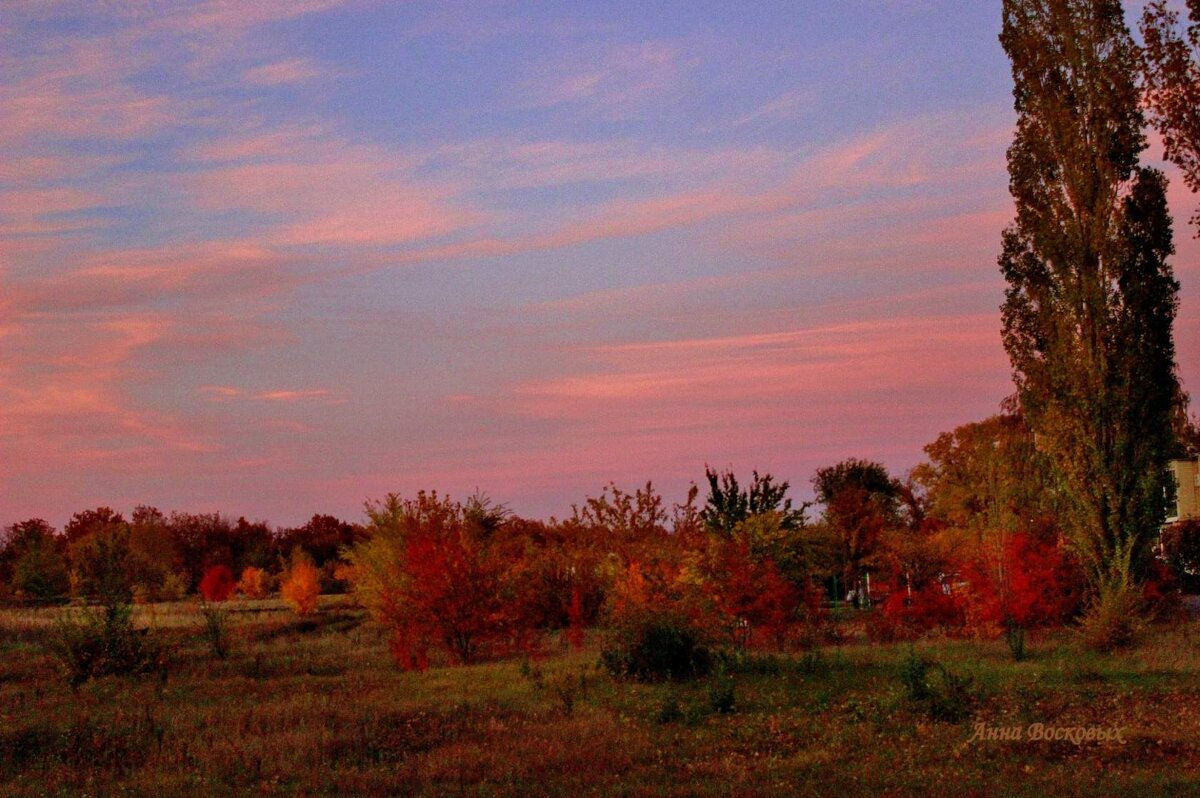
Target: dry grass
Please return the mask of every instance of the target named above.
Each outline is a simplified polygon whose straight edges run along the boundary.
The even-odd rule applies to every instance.
[[[594,669],[596,650],[547,657],[536,680],[516,661],[402,674],[390,663],[383,636],[354,609],[328,598],[314,619],[299,621],[277,601],[235,602],[230,605],[231,654],[215,659],[205,645],[197,606],[174,604],[139,608],[138,617],[174,646],[174,666],[166,683],[108,677],[71,691],[44,647],[55,610],[0,611],[0,795],[243,795],[247,794],[354,795],[825,795],[843,793],[885,795],[1187,795],[1200,760],[1200,643],[1188,625],[1154,630],[1133,650],[1105,656],[1084,652],[1066,635],[1032,644],[1029,660],[1014,664],[1001,643],[918,643],[916,652],[974,680],[979,696],[973,718],[959,725],[933,721],[907,699],[897,673],[909,647],[854,643],[813,656],[751,662],[734,674],[735,712],[713,713],[707,683],[643,685],[616,682]],[[1126,743],[968,742],[977,721],[993,725],[1121,726]],[[587,675],[567,709],[556,684],[579,684],[578,673]]]

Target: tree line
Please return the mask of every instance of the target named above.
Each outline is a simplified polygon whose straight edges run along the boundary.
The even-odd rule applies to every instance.
[[[60,532],[38,517],[6,526],[0,545],[0,596],[43,603],[67,597],[147,602],[177,600],[197,592],[206,573],[220,565],[239,575],[252,568],[270,575],[282,572],[296,556],[306,556],[320,569],[326,589],[345,587],[333,575],[342,550],[363,537],[363,527],[328,515],[315,515],[302,526],[278,529],[262,521],[233,520],[219,513],[162,512],[151,506],[137,506],[129,516],[104,506],[75,513]]]
[[[878,462],[852,458],[817,470],[811,479],[815,502],[793,502],[790,483],[754,471],[747,480],[710,468],[682,502],[669,505],[650,483],[629,492],[612,484],[559,519],[524,519],[480,495],[459,502],[433,492],[368,502],[360,523],[317,514],[304,526],[274,530],[266,523],[137,507],[129,517],[105,507],[76,513],[60,532],[36,518],[9,525],[0,548],[0,591],[10,599],[54,601],[70,596],[104,602],[176,600],[197,592],[209,601],[224,599],[238,589],[251,598],[268,594],[303,561],[310,564],[314,592],[349,592],[391,631],[396,659],[407,667],[424,667],[434,651],[463,663],[532,647],[547,630],[560,629],[574,640],[589,626],[643,625],[651,620],[691,631],[714,645],[788,647],[833,633],[827,618],[831,601],[878,605],[865,631],[877,640],[911,637],[932,631],[989,638],[1062,623],[1081,612],[1088,588],[1086,565],[1065,541],[1063,502],[1050,457],[1040,452],[1028,425],[1018,412],[1006,412],[943,434],[925,448],[928,459],[900,479]],[[1144,598],[1155,601],[1175,592],[1192,565],[1176,557],[1174,572],[1163,559],[1146,570]]]

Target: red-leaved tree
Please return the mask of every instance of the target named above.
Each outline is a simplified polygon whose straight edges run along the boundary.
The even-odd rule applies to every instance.
[[[405,668],[422,669],[428,665],[430,648],[441,647],[458,663],[467,663],[517,650],[531,650],[538,632],[525,577],[528,572],[517,551],[506,548],[494,533],[475,528],[460,518],[439,526],[414,525],[408,529],[403,552],[402,573],[395,586],[383,595],[383,615],[393,632],[391,648],[398,663]]]
[[[225,565],[216,565],[208,569],[204,574],[199,585],[199,591],[206,602],[223,602],[230,598],[237,587],[231,569]]]
[[[1028,535],[1015,535],[1008,540],[1004,554],[1004,569],[1007,585],[1000,592],[1002,622],[1028,629],[1037,627],[1059,625],[1069,619],[1078,609],[1082,593],[1081,575],[1064,554],[1060,547],[1051,542],[1041,542]]]
[[[715,549],[711,571],[704,584],[720,616],[720,621],[735,644],[744,648],[756,642],[769,642],[781,647],[796,626],[803,604],[801,591],[783,576],[775,562],[769,558],[757,559],[752,556],[745,542],[738,540],[721,541],[714,538],[712,544]]]

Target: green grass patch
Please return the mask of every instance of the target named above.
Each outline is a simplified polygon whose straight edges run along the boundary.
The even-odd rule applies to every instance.
[[[69,608],[0,611],[0,792],[14,796],[95,794],[318,795],[729,795],[928,794],[929,784],[952,785],[955,795],[1187,795],[1189,774],[1200,768],[1200,647],[1189,626],[1151,628],[1132,648],[1105,655],[1084,650],[1069,632],[1030,639],[1027,659],[1015,663],[1003,641],[939,640],[876,646],[857,638],[843,645],[804,652],[715,655],[712,672],[697,679],[638,682],[613,676],[599,666],[601,641],[583,651],[414,673],[397,670],[387,653],[386,636],[354,608],[328,596],[313,623],[303,625],[279,602],[229,602],[226,657],[214,656],[196,603],[136,607],[133,621],[172,647],[172,668],[166,682],[103,674],[71,689],[51,654],[56,619]],[[977,725],[1026,728],[1035,723],[1059,727],[1119,726],[1125,744],[971,740]],[[967,684],[965,710],[953,709],[954,684]]]

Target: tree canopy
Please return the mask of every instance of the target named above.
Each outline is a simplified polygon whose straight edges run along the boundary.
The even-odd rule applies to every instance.
[[[1173,331],[1178,289],[1168,259],[1174,252],[1163,174],[1138,164],[1146,143],[1139,81],[1140,51],[1131,38],[1119,0],[1005,0],[1001,42],[1012,63],[1017,130],[1007,156],[1017,219],[1004,233],[1000,267],[1008,285],[1003,311],[1003,343],[1010,357],[1019,404],[1041,450],[1047,454],[1067,503],[1063,519],[1070,542],[1098,581],[1121,587],[1135,579],[1164,514],[1165,459],[1172,445],[1171,418],[1182,395],[1176,379]]]

